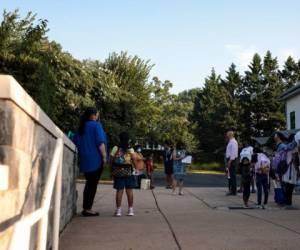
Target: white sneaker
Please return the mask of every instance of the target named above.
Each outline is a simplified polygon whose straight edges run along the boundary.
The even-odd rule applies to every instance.
[[[121,217],[122,215],[122,209],[121,208],[117,208],[115,212],[115,216],[117,217]]]
[[[182,190],[181,192],[180,190],[179,195],[183,196],[184,194]]]
[[[132,207],[131,206],[128,210],[128,214],[126,215],[130,216],[134,216],[134,211]]]

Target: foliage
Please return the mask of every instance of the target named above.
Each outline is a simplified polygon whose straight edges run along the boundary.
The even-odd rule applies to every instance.
[[[212,69],[211,73],[205,80],[204,87],[196,89],[187,90],[177,95],[171,94],[172,83],[167,80],[163,81],[156,77],[150,79],[152,63],[137,56],[129,56],[126,52],[112,53],[104,61],[94,60],[77,60],[70,54],[62,50],[60,44],[47,38],[48,22],[42,19],[37,20],[36,15],[30,12],[24,18],[20,18],[17,10],[13,12],[4,12],[0,28],[0,73],[13,75],[57,125],[65,131],[76,129],[80,115],[87,106],[95,106],[100,110],[101,120],[108,135],[110,144],[116,144],[118,140],[118,134],[125,130],[130,132],[132,138],[140,143],[161,144],[165,140],[176,142],[180,141],[184,143],[189,151],[207,153],[222,152],[224,145],[224,132],[226,128],[233,127],[237,129],[241,141],[247,141],[253,136],[266,136],[276,129],[284,128],[284,105],[278,98],[282,92],[300,80],[300,61],[295,61],[292,57],[288,58],[280,71],[277,59],[268,51],[263,59],[256,53],[247,70],[242,75],[238,72],[235,65],[231,64],[223,78]],[[215,156],[214,161],[221,159]]]

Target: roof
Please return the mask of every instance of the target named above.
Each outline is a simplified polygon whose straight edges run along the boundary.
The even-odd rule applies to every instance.
[[[267,143],[269,139],[269,137],[251,137],[251,139],[257,143],[262,146],[266,144],[267,144]]]
[[[280,96],[280,100],[287,100],[299,94],[300,94],[300,82],[298,81],[295,86],[292,87],[287,90]]]

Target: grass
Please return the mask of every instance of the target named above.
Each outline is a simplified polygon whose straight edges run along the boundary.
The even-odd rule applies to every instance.
[[[221,173],[223,174],[224,172],[222,164],[216,162],[212,162],[210,163],[194,163],[190,165],[187,166],[187,171],[191,173],[213,173],[217,174]],[[156,170],[161,171],[165,170],[164,169],[164,167],[162,163],[157,163],[159,164],[155,164],[156,168]]]
[[[105,181],[109,181],[112,180],[110,176],[110,170],[108,165],[107,164],[104,168],[101,176],[101,180]],[[85,180],[84,174],[82,173],[80,173],[78,177],[79,180]]]
[[[222,170],[222,166],[220,163],[214,162],[210,162],[212,163],[194,163],[190,165],[188,165],[187,170],[187,172],[191,173],[202,174],[224,174],[224,171]],[[111,179],[110,174],[110,170],[108,165],[106,165],[103,170],[101,178],[101,180],[106,181],[110,181]],[[163,171],[164,169],[164,167],[162,163],[155,163],[155,171]],[[78,179],[83,180],[85,179],[83,173],[80,173]]]

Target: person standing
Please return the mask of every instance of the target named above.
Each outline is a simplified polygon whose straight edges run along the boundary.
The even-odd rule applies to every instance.
[[[185,171],[186,163],[185,165],[182,161],[186,156],[186,150],[185,152],[183,143],[179,142],[174,149],[172,154],[173,164],[173,182],[172,186],[173,194],[176,194],[176,188],[178,185],[179,189],[179,195],[183,195],[183,187],[184,179],[186,175],[186,169]]]
[[[115,216],[119,217],[122,216],[122,207],[121,209],[123,193],[125,188],[128,202],[128,211],[127,216],[134,216],[133,203],[133,190],[136,186],[135,178],[133,174],[134,162],[136,161],[135,156],[134,150],[130,147],[129,140],[130,142],[129,136],[127,132],[122,132],[119,136],[119,145],[114,147],[113,148],[110,155],[111,167],[112,174],[114,182],[114,188],[116,191],[116,205]]]
[[[282,177],[282,181],[284,186],[285,196],[285,201],[286,209],[292,208],[292,198],[293,192],[295,185],[297,185],[299,177],[300,177],[300,171],[299,166],[300,168],[299,160],[299,156],[297,150],[292,150],[294,151],[288,151],[287,156],[287,160],[288,168],[286,172]]]
[[[257,194],[257,207],[260,208],[265,209],[268,203],[269,188],[268,187],[269,178],[270,164],[270,160],[265,154],[260,152],[257,150],[255,154],[253,154],[251,162],[252,163],[254,164],[256,178]],[[262,205],[262,189],[264,192],[264,202]]]
[[[87,108],[81,118],[79,126],[78,131],[75,135],[73,140],[78,150],[79,158],[80,171],[84,173],[86,181],[83,193],[83,207],[82,216],[99,216],[99,213],[92,210],[92,208],[97,188],[98,183],[102,174],[103,166],[106,162],[106,136],[101,124],[98,120],[99,114],[96,108],[89,107],[91,108]]]
[[[172,188],[173,178],[173,165],[172,152],[173,152],[171,144],[169,141],[165,141],[164,146],[163,157],[165,176],[166,174],[166,187],[167,189],[171,189]]]
[[[143,155],[142,154],[142,149],[141,145],[136,145],[134,148],[135,153],[134,154],[134,166],[135,170],[136,184],[136,188],[140,189],[141,185],[141,180],[146,177],[144,173],[145,165],[145,159]]]
[[[154,187],[154,166],[153,157],[153,153],[152,153],[146,157],[146,166],[147,178],[150,179],[151,185],[150,183],[150,188],[153,189],[154,189],[155,185]]]
[[[228,176],[229,186],[230,189],[227,195],[236,195],[237,190],[236,183],[236,171],[238,163],[238,144],[236,140],[234,135],[234,131],[231,129],[227,131],[226,136],[228,143],[226,149],[226,168]]]

